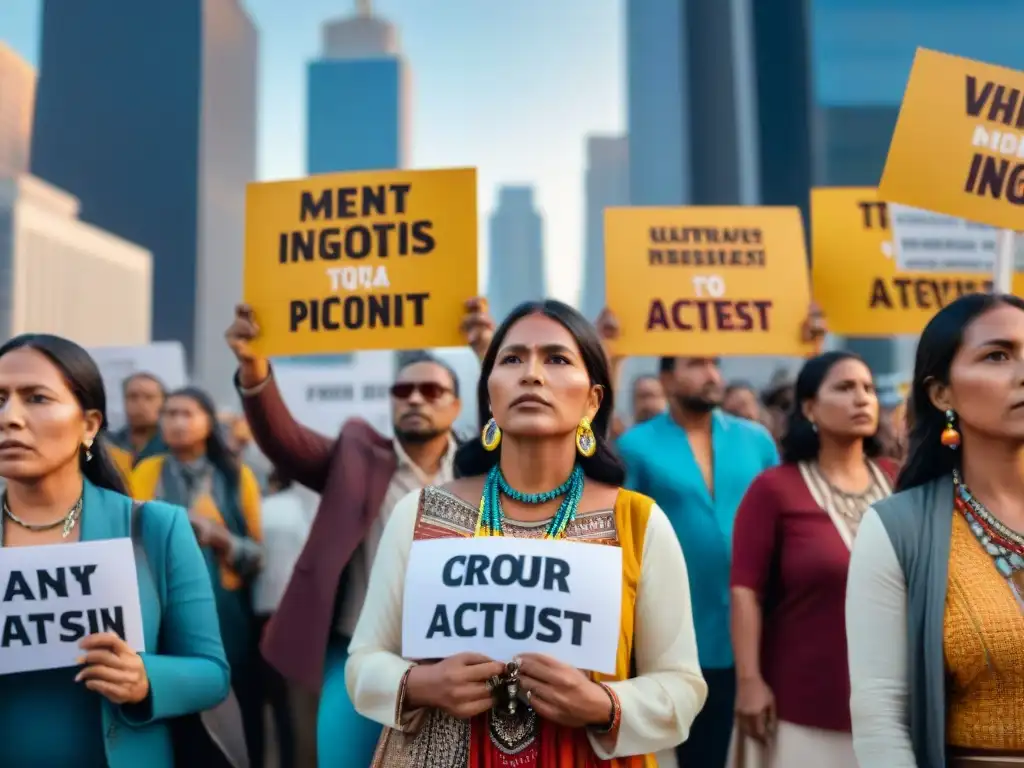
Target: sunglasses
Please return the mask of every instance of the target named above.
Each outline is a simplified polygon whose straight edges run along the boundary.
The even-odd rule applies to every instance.
[[[390,389],[391,396],[400,400],[406,400],[410,398],[414,392],[419,392],[425,401],[432,402],[438,400],[446,394],[450,393],[452,390],[440,384],[432,382],[400,382],[392,385]]]

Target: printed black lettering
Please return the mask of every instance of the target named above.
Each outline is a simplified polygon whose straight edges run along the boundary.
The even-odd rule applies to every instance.
[[[101,631],[106,632],[113,632],[119,636],[122,640],[126,640],[126,634],[124,621],[123,610],[121,606],[116,606],[112,608],[99,608]]]
[[[591,615],[568,610],[563,611],[563,617],[572,623],[571,643],[576,646],[582,645],[583,625],[592,622]]]
[[[60,624],[62,631],[59,637],[61,642],[76,642],[86,635],[86,631],[84,626],[80,622],[83,617],[83,612],[78,610],[64,612],[60,617]]]
[[[887,203],[876,201],[862,201],[857,203],[862,213],[863,225],[865,229],[889,229],[887,210]]]
[[[92,595],[90,579],[97,569],[97,565],[92,564],[83,566],[70,566],[71,575],[78,581],[83,596],[88,596]]]
[[[445,564],[442,571],[442,581],[445,586],[452,587],[457,587],[461,585],[462,580],[461,576],[455,576],[454,570],[456,565],[465,565],[466,557],[462,555],[456,555],[449,559]]]
[[[16,614],[9,614],[4,617],[4,623],[2,637],[0,637],[0,647],[7,648],[16,642],[22,646],[27,646],[31,645],[31,641],[20,616]]]
[[[522,571],[522,559],[509,554],[501,554],[494,558],[491,569],[491,579],[494,584],[498,586],[508,586],[519,581]]]
[[[4,596],[4,602],[10,602],[16,597],[20,597],[26,600],[36,600],[28,583],[23,574],[19,571],[14,570],[10,573]]]
[[[654,299],[649,308],[647,326],[648,330],[710,331],[721,332],[735,331],[740,332],[766,332],[770,330],[771,312],[773,305],[772,300],[682,299],[673,302],[667,306],[665,301]]]
[[[451,637],[451,629],[445,605],[440,604],[436,606],[435,611],[426,635],[426,639],[430,639],[436,634],[440,634],[446,637]]]
[[[479,631],[474,627],[466,627],[463,620],[466,613],[470,611],[477,611],[477,603],[464,603],[457,607],[454,614],[454,627],[455,635],[461,637],[475,637]]]
[[[332,296],[322,299],[294,299],[289,302],[289,330],[294,333],[302,330],[319,331],[333,331],[386,328],[420,327],[426,323],[425,310],[430,294],[425,292],[400,294],[360,294],[343,296]]]
[[[532,605],[521,606],[514,604],[506,605],[505,611],[506,615],[505,629],[507,637],[516,640],[524,640],[532,636],[534,631],[534,624],[536,608]],[[520,608],[522,608],[523,615],[522,628],[518,627],[516,619]]]
[[[547,557],[545,561],[544,590],[549,591],[556,589],[563,593],[569,593],[568,578],[570,571],[570,567],[567,561],[551,557]]]
[[[300,199],[300,221],[305,221],[309,219],[315,220],[321,218],[328,219],[333,218],[332,196],[330,190],[322,190],[318,198],[314,199],[313,193],[306,191],[302,191]]]
[[[488,582],[484,573],[490,564],[490,560],[486,555],[476,554],[471,554],[468,559],[466,571],[465,586],[471,586],[478,585],[483,586],[487,586]]]
[[[537,623],[544,630],[537,633],[536,638],[539,642],[550,643],[557,643],[561,640],[562,634],[562,629],[557,620],[561,616],[561,612],[558,608],[546,607],[540,610],[538,614]]]
[[[495,635],[496,615],[503,609],[502,603],[479,603],[479,609],[484,615],[484,638],[493,638]]]
[[[38,644],[45,644],[47,641],[47,632],[46,630],[47,624],[55,622],[56,618],[55,613],[43,613],[37,614],[33,613],[26,616],[27,619],[35,625],[37,641]]]
[[[69,596],[65,568],[59,567],[55,569],[53,574],[44,569],[38,569],[36,573],[40,599],[45,600],[52,596],[62,598],[66,598]]]

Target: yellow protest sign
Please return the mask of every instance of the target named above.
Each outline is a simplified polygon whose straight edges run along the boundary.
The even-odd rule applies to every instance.
[[[930,318],[942,307],[964,294],[988,291],[992,288],[991,275],[986,273],[906,272],[900,270],[893,245],[889,209],[875,188],[815,188],[811,194],[812,243],[812,289],[814,298],[826,315],[830,331],[841,335],[864,336],[885,336],[920,333]],[[1020,274],[1014,276],[1015,289],[1022,287]]]
[[[1024,73],[921,48],[917,50],[879,188],[881,199],[1003,228],[1021,229],[1024,212]]]
[[[808,351],[799,334],[808,312],[809,291],[803,231],[799,209],[779,207],[639,207],[605,209],[606,302],[619,321],[620,335],[614,347],[618,355],[803,355]]]
[[[264,355],[329,354],[355,350],[408,349],[464,345],[459,326],[464,314],[464,302],[478,293],[476,169],[442,170],[365,172],[318,175],[299,180],[249,184],[246,197],[244,298],[252,307],[261,331],[257,348]]]

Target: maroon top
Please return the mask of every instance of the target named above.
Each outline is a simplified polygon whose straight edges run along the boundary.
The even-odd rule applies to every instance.
[[[796,464],[786,464],[765,471],[752,482],[738,509],[734,527],[731,586],[749,588],[759,596],[763,610],[760,672],[775,696],[778,719],[795,724],[836,731],[851,731],[850,690],[845,629],[845,595],[850,553],[829,515],[815,502]],[[891,480],[896,474],[896,465],[883,460],[876,463]]]

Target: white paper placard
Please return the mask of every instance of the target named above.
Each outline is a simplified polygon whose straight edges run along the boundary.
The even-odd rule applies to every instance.
[[[506,663],[519,653],[541,653],[584,670],[613,674],[620,634],[622,554],[619,547],[575,542],[501,537],[423,539],[412,544],[406,575],[403,614],[403,656],[409,660],[441,659],[463,652],[476,652]]]
[[[997,228],[945,215],[897,204],[889,203],[888,208],[898,268],[900,272],[935,272],[964,273],[977,272],[992,273],[995,260]]]
[[[137,652],[144,652],[143,628],[132,541],[126,538],[68,544],[0,548],[0,674],[76,666],[76,660],[82,653],[77,645],[87,634],[114,630]]]

